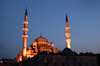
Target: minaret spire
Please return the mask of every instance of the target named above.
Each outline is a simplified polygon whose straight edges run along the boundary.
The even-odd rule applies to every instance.
[[[27,7],[26,9],[25,16],[25,20],[23,24],[24,24],[23,33],[23,37],[22,35],[23,41],[23,52],[22,61],[25,61],[27,57],[26,56],[27,43],[28,34],[27,36],[28,29],[27,26],[28,25],[27,18],[28,20],[27,11]]]
[[[65,27],[66,32],[66,36],[67,40],[66,38],[67,48],[71,49],[70,42],[71,42],[69,30],[70,30],[70,27],[68,25],[68,18],[66,13],[66,29]]]
[[[68,22],[68,18],[66,13],[66,22]]]
[[[27,7],[26,6],[25,17],[25,21],[27,21],[28,17],[27,11]]]
[[[27,13],[27,6],[26,9],[25,15],[29,15]]]
[[[40,34],[40,37],[42,37],[42,31]]]

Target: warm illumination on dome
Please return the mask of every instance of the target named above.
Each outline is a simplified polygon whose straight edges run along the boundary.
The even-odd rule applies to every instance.
[[[34,42],[47,42],[49,41],[45,38],[41,36],[37,38],[36,38]]]

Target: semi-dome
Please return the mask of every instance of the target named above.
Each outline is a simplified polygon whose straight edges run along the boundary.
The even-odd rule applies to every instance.
[[[37,38],[33,41],[36,42],[47,42],[49,41],[45,38],[41,36]]]

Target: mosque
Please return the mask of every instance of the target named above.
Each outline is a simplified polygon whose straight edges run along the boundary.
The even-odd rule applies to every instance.
[[[47,39],[44,36],[43,38],[41,33],[40,37],[36,38],[32,44],[33,45],[30,45],[27,49],[27,40],[28,36],[27,34],[28,30],[27,26],[28,24],[27,20],[28,20],[27,8],[26,7],[25,15],[25,19],[23,23],[24,24],[23,33],[23,37],[22,35],[23,41],[23,50],[21,51],[20,52],[17,56],[17,62],[22,62],[21,65],[22,66],[98,66],[97,63],[97,58],[94,54],[86,52],[87,53],[82,53],[80,52],[79,54],[75,52],[74,53],[71,49],[70,41],[71,42],[69,30],[70,30],[70,28],[68,24],[68,19],[66,14],[66,26],[65,28],[66,32],[65,37],[66,35],[66,42],[67,46],[66,49],[65,47],[63,51],[59,51],[58,49],[54,47],[54,43],[53,42],[49,43]]]
[[[52,52],[56,53],[61,52],[56,48],[54,48],[54,43],[53,42],[49,43],[47,39],[44,37],[43,38],[41,33],[40,37],[36,38],[32,44],[33,45],[30,45],[27,49],[26,45],[27,47],[27,37],[28,39],[27,30],[28,32],[27,25],[28,25],[27,18],[28,18],[27,11],[27,7],[26,9],[25,16],[25,20],[23,24],[24,24],[24,28],[23,29],[24,35],[22,36],[23,40],[23,51],[20,51],[20,52],[17,57],[17,62],[19,62],[23,60],[21,59],[25,60],[29,58],[31,58],[38,54],[39,53],[44,52],[42,51],[46,51],[48,53]]]

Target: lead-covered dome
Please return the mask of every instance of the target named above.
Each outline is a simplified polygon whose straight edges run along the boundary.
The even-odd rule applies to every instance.
[[[36,42],[47,42],[49,41],[45,38],[41,36],[37,38],[33,41]]]

